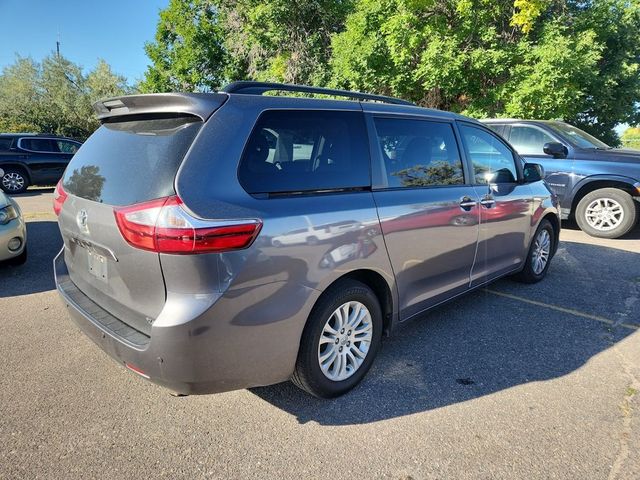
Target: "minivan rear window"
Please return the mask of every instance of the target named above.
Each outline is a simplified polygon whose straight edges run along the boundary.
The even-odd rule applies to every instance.
[[[272,110],[261,115],[247,143],[239,167],[239,181],[246,191],[252,194],[267,193],[291,193],[315,191],[351,189],[370,186],[370,165],[366,129],[362,112],[332,111],[304,111]]]
[[[176,173],[186,153],[203,123],[198,117],[180,117],[128,120],[105,123],[94,132],[73,157],[66,170],[63,179],[63,188],[69,193],[89,200],[118,206],[129,205],[174,194],[174,181]]]

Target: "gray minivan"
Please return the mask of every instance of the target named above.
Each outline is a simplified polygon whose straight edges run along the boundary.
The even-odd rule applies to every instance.
[[[370,369],[384,333],[430,308],[512,273],[527,283],[543,279],[558,245],[560,225],[557,201],[542,180],[541,167],[524,163],[511,146],[482,124],[456,114],[421,108],[399,99],[352,92],[256,82],[235,82],[218,93],[133,95],[102,101],[94,105],[102,125],[75,154],[53,196],[65,245],[54,262],[57,288],[74,321],[94,342],[128,369],[176,392],[186,394],[212,393],[291,380],[312,395],[331,398],[352,389]],[[342,96],[356,101],[261,95],[273,90]]]

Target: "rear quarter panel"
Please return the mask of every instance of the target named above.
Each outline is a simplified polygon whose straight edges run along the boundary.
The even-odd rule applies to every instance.
[[[238,182],[237,170],[242,151],[260,113],[266,109],[310,109],[360,111],[357,102],[320,102],[312,100],[238,95],[231,97],[206,123],[181,165],[176,180],[176,191],[192,214],[203,219],[262,219],[263,227],[254,244],[246,250],[194,257],[187,268],[191,275],[185,275],[183,259],[162,255],[161,259],[168,297],[186,293],[185,281],[191,294],[205,295],[213,289],[222,293],[219,299],[212,298],[211,306],[203,305],[198,322],[203,328],[198,341],[204,344],[223,333],[228,340],[228,358],[232,360],[238,351],[264,352],[248,365],[244,360],[232,368],[251,385],[259,378],[266,379],[271,383],[288,379],[295,364],[301,335],[313,306],[323,291],[336,280],[354,270],[365,269],[376,271],[387,282],[397,305],[395,282],[379,224],[378,216],[372,193],[368,191],[285,196],[274,198],[255,198],[247,193]],[[206,363],[220,363],[225,356],[211,353]],[[298,232],[308,230],[313,241]]]
[[[227,282],[231,289],[285,280],[322,291],[337,278],[355,269],[368,268],[377,271],[388,281],[393,291],[393,275],[381,235],[376,207],[371,192],[359,192],[313,195],[301,195],[268,199],[256,198],[246,193],[238,181],[237,172],[239,160],[248,137],[260,113],[268,109],[305,109],[361,111],[357,102],[324,101],[245,95],[236,95],[231,97],[208,121],[191,148],[178,172],[175,189],[193,214],[201,218],[214,219],[256,218],[263,219],[264,226],[253,247],[248,251],[223,254],[221,259],[230,273]],[[303,229],[324,231],[313,243],[281,242],[288,245],[278,247],[273,238],[284,239]],[[332,269],[326,266],[333,261]]]

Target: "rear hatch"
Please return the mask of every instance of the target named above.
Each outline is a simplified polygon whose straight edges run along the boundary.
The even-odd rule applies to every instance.
[[[81,147],[68,166],[56,193],[64,197],[59,214],[59,225],[64,241],[64,258],[71,281],[92,301],[134,329],[149,335],[152,323],[164,306],[166,296],[165,285],[158,253],[134,247],[124,239],[116,221],[115,209],[175,194],[174,183],[177,170],[207,117],[223,102],[225,97],[213,94],[204,96],[208,109],[199,104],[199,109],[174,106],[175,97],[160,95],[126,97],[103,102],[96,106],[103,124]],[[192,95],[187,100],[195,101]]]

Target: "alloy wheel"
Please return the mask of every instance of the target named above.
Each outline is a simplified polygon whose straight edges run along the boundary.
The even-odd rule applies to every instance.
[[[541,229],[535,240],[532,255],[532,269],[535,275],[540,275],[544,270],[549,260],[551,248],[551,238],[547,229]]]
[[[349,301],[337,308],[331,315],[323,328],[318,347],[318,360],[322,373],[329,379],[333,381],[342,381],[352,376],[364,362],[371,344],[373,331],[373,324],[370,312],[362,303],[355,301]]]
[[[590,226],[595,229],[601,231],[609,231],[615,229],[624,219],[625,213],[622,205],[615,200],[610,198],[597,198],[587,205],[585,212],[585,219]]]
[[[7,172],[2,178],[2,185],[5,190],[11,192],[22,190],[25,184],[25,180],[23,176],[16,172]]]

